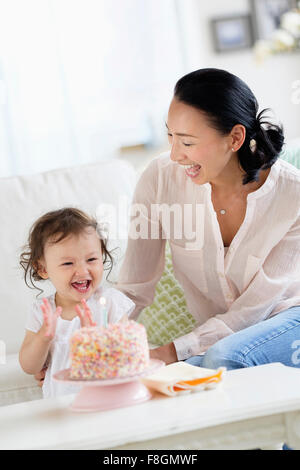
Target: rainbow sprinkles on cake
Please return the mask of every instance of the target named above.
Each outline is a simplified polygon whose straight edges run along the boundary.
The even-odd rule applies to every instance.
[[[93,380],[119,378],[123,377],[132,376],[142,373],[149,365],[149,350],[146,331],[144,326],[132,320],[128,321],[108,324],[107,327],[84,327],[75,331],[71,338],[70,345],[70,352],[71,366],[70,375],[71,379]]]

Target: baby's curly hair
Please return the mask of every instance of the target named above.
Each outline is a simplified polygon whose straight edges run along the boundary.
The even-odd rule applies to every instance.
[[[104,269],[109,270],[107,277],[109,276],[113,266],[113,258],[111,254],[108,250],[104,238],[101,234],[97,220],[89,216],[79,209],[70,207],[66,207],[61,209],[49,212],[40,217],[32,226],[29,233],[28,242],[23,248],[24,251],[20,254],[20,264],[24,271],[24,279],[27,286],[32,289],[37,289],[41,292],[43,292],[40,288],[35,285],[35,281],[42,281],[42,277],[38,274],[39,266],[39,261],[43,258],[45,245],[49,240],[56,244],[70,235],[77,235],[81,233],[86,229],[92,227],[97,231],[101,244],[101,248],[102,252]]]

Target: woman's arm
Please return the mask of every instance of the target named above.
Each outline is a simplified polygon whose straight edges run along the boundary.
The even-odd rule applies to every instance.
[[[216,342],[224,337],[253,325],[268,318],[271,313],[281,300],[288,298],[290,285],[299,286],[298,292],[300,304],[300,215],[297,220],[283,238],[271,251],[247,288],[232,304],[226,313],[217,315],[210,319],[190,333],[174,340],[177,355],[179,360],[183,360],[191,356],[203,353]]]
[[[131,215],[129,234],[127,248],[122,266],[119,274],[117,288],[130,298],[134,302],[136,306],[130,316],[131,319],[136,319],[142,310],[153,302],[156,285],[162,275],[165,264],[165,245],[166,241],[162,236],[162,232],[159,220],[155,219],[155,211],[151,211],[152,205],[157,204],[158,167],[155,159],[146,169],[141,176],[137,184],[132,204],[132,208],[138,210]],[[168,364],[177,361],[176,349],[173,343],[150,350],[150,357],[154,359],[158,359],[162,360]],[[140,221],[143,232],[147,231],[147,238],[133,238],[136,229]],[[141,206],[143,212],[139,212],[137,204]],[[154,238],[153,234],[159,235]]]
[[[132,203],[132,209],[130,223],[130,227],[126,252],[119,274],[116,288],[121,291],[135,303],[136,307],[130,315],[130,319],[136,319],[143,308],[151,304],[154,297],[156,285],[160,278],[163,272],[165,264],[165,244],[166,240],[162,238],[162,233],[159,220],[155,217],[155,211],[151,210],[153,206],[157,202],[158,166],[155,158],[142,174],[137,184]]]

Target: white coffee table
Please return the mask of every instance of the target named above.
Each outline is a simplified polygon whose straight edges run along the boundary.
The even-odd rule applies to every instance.
[[[77,413],[70,410],[69,406],[75,395],[70,395],[54,399],[41,400],[0,407],[0,449],[7,449],[175,449],[173,450],[280,448],[283,441],[295,449],[300,449],[300,369],[286,367],[278,363],[227,372],[222,383],[216,389],[172,398],[156,393],[150,401],[130,407],[92,413]]]

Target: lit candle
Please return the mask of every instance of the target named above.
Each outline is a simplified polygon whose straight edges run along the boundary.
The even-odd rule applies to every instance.
[[[108,315],[106,305],[106,299],[104,297],[100,297],[99,301],[101,306],[101,312],[102,322],[102,326],[107,327],[108,317]]]

